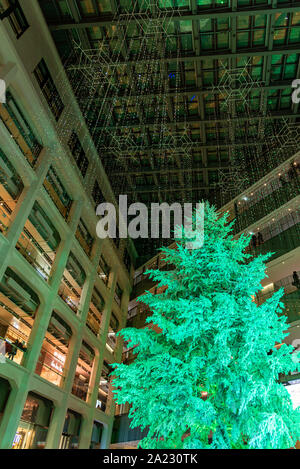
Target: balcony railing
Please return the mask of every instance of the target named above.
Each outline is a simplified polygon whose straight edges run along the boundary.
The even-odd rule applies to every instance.
[[[107,397],[105,397],[101,394],[99,392],[98,397],[96,404],[96,408],[97,408],[104,412],[106,411],[107,403]]]
[[[292,182],[287,183],[253,205],[241,212],[237,217],[236,222],[234,226],[234,232],[237,233],[243,230],[253,223],[254,223],[277,209],[300,194],[300,185]]]
[[[115,334],[116,333],[113,333],[109,332],[108,335],[106,342],[106,347],[110,352],[110,353],[114,354],[117,344],[117,340]]]
[[[283,288],[285,293],[281,300],[284,304],[284,313],[288,318],[288,322],[290,323],[300,319],[300,290],[295,285],[292,275],[290,275],[273,284],[273,288],[264,293],[263,291],[258,293],[256,299],[257,304],[261,304],[265,302],[269,298],[277,291],[281,288]]]

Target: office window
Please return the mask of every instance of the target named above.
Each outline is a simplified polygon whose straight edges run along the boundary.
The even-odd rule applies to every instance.
[[[83,177],[85,177],[89,162],[82,147],[81,143],[76,133],[73,131],[69,140],[68,144],[72,154],[81,173]]]
[[[58,120],[64,108],[64,106],[57,89],[54,83],[50,73],[44,59],[42,59],[37,66],[34,71],[34,73],[44,96],[56,120]]]
[[[116,247],[118,248],[120,247],[120,243],[119,230],[117,225],[116,227],[116,238],[113,239],[114,242]]]
[[[6,104],[0,104],[0,117],[10,134],[30,164],[33,167],[42,149],[42,145],[40,144],[20,107],[12,95],[10,91],[7,91],[6,96]]]
[[[0,19],[8,18],[11,26],[17,38],[17,39],[26,31],[29,26],[25,16],[21,7],[18,0],[12,1],[14,0],[0,0]]]

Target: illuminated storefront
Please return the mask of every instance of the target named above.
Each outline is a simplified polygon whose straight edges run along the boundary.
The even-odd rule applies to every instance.
[[[13,449],[42,449],[45,447],[48,430],[52,412],[52,402],[33,393],[29,393],[27,398],[17,431],[12,446]]]

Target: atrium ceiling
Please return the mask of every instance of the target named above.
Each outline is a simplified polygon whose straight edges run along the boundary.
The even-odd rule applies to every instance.
[[[128,194],[129,202],[195,202],[205,198],[220,206],[243,190],[299,147],[299,129],[300,115],[299,104],[292,102],[292,81],[300,76],[300,1],[270,0],[41,0],[40,4],[93,139],[116,195]]]

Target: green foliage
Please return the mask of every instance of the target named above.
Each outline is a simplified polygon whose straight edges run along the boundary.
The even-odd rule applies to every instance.
[[[115,364],[114,381],[116,401],[120,404],[128,402],[133,405],[129,416],[132,420],[131,427],[149,428],[148,436],[141,441],[141,448],[252,448],[291,448],[300,437],[300,408],[294,411],[288,392],[278,379],[280,373],[288,373],[300,368],[292,359],[293,346],[283,345],[277,350],[275,343],[281,343],[287,335],[286,317],[281,314],[283,305],[280,301],[283,292],[279,291],[258,307],[251,297],[261,290],[261,281],[265,276],[265,263],[269,255],[253,258],[244,252],[250,240],[246,235],[234,240],[231,234],[232,224],[226,224],[226,216],[218,218],[215,208],[205,203],[204,244],[200,249],[187,250],[184,238],[177,243],[178,249],[163,248],[167,262],[176,266],[174,271],[151,271],[150,276],[157,281],[159,286],[167,285],[167,290],[161,294],[146,293],[138,300],[149,305],[153,314],[146,320],[162,329],[160,335],[152,328],[139,329],[128,328],[121,331],[121,335],[133,345],[137,344],[138,356],[131,365]],[[212,431],[212,444],[207,442]],[[207,393],[207,400],[203,399],[202,393]]]

